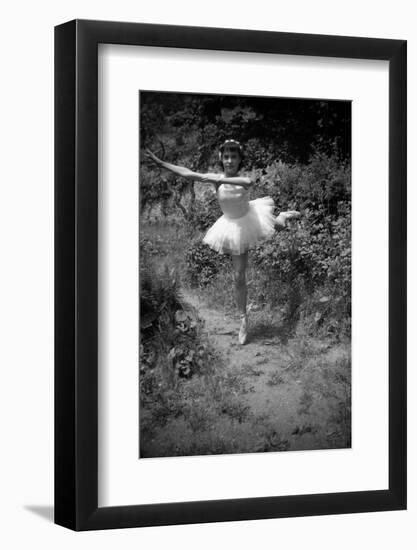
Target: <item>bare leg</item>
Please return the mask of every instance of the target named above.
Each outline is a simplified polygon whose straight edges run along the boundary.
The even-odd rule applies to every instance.
[[[237,306],[240,314],[246,314],[247,291],[246,280],[246,273],[248,257],[248,252],[240,255],[232,255],[233,268],[234,272],[235,293]]]
[[[240,255],[232,255],[233,268],[234,272],[235,292],[237,306],[241,317],[241,325],[239,335],[239,341],[242,345],[246,342],[247,334],[247,317],[246,312],[247,296],[246,273],[248,257],[248,252]]]

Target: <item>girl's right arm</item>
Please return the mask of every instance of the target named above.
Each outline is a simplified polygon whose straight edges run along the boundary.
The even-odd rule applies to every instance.
[[[169,163],[164,161],[160,159],[155,155],[148,149],[146,149],[146,154],[155,164],[172,172],[175,174],[188,179],[196,179],[195,177],[197,174],[185,167],[180,166]]]
[[[163,161],[154,155],[151,151],[147,149],[146,152],[148,157],[159,166],[168,170],[175,174],[190,180],[192,180],[210,183],[216,183],[223,179],[223,174],[204,174],[193,171],[185,167],[180,166],[176,165]]]

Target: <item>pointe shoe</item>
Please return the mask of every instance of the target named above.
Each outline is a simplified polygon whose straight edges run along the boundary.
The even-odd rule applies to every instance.
[[[301,217],[301,215],[299,211],[295,211],[287,211],[283,213],[287,220],[293,219],[297,219]]]
[[[288,221],[293,219],[297,219],[301,217],[301,215],[299,211],[285,211],[287,212],[282,212],[275,218],[276,222],[276,224],[280,227],[287,227],[288,223]]]
[[[241,324],[238,337],[238,340],[241,345],[245,344],[247,340],[247,332],[248,326],[247,315],[245,315],[247,314],[241,315]]]

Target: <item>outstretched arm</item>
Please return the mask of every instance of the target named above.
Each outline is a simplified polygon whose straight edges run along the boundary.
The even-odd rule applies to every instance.
[[[240,186],[248,188],[252,185],[252,181],[247,177],[240,176],[232,177],[227,177],[222,174],[218,174],[212,173],[204,174],[194,173],[196,177],[194,179],[199,181],[217,184],[221,182],[227,184]]]
[[[242,186],[246,188],[251,185],[251,180],[246,177],[226,177],[222,174],[207,173],[207,174],[195,172],[185,167],[176,165],[163,161],[154,155],[151,151],[147,149],[145,154],[159,166],[187,179],[191,180],[216,184],[220,182],[229,184]]]
[[[197,174],[185,167],[175,165],[161,160],[148,149],[146,150],[147,157],[151,159],[154,163],[161,167],[166,169],[178,175],[188,179],[195,179],[193,176]]]

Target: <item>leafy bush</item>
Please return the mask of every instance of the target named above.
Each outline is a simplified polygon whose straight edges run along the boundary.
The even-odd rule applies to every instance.
[[[202,196],[196,199],[193,206],[190,210],[187,221],[192,227],[201,232],[206,231],[222,214],[217,198],[215,193],[207,191],[202,194]]]
[[[252,260],[259,268],[274,272],[279,278],[281,282],[290,282],[296,274],[302,276],[307,288],[311,291],[315,287],[326,284],[336,284],[345,296],[350,286],[351,243],[350,238],[350,216],[335,218],[327,216],[321,221],[317,222],[317,214],[306,210],[303,216],[294,228],[278,233],[272,238],[260,244],[254,251],[252,255]]]
[[[256,184],[252,191],[252,198],[268,195],[272,197],[280,210],[300,209],[303,216],[286,231],[277,233],[271,238],[259,244],[251,253],[251,262],[257,274],[251,286],[251,300],[260,303],[284,307],[286,320],[297,319],[302,313],[313,314],[318,325],[329,322],[333,315],[338,319],[350,318],[351,298],[351,235],[350,166],[333,155],[328,156],[317,152],[307,165],[296,164],[288,165],[281,162],[272,163],[264,170],[256,169],[248,173]],[[224,257],[217,254],[196,239],[186,249],[186,264],[191,283],[196,286],[207,287],[228,267]],[[195,222],[202,229],[214,221],[216,211],[213,204],[205,200],[196,211]]]
[[[141,326],[141,332],[145,333],[149,331],[153,332],[165,322],[171,322],[175,311],[181,307],[178,284],[174,270],[168,270],[167,266],[158,273],[151,262],[141,262],[140,277],[140,304]]]
[[[147,237],[140,237],[140,241],[139,248],[141,256],[142,257],[144,257],[158,254],[158,249],[157,244],[159,244],[160,243],[155,243],[155,239],[153,240]]]
[[[168,379],[175,373],[181,377],[189,378],[196,372],[200,371],[207,362],[209,353],[202,339],[202,323],[195,312],[185,305],[181,297],[178,281],[175,271],[167,268],[158,271],[152,263],[148,261],[140,263],[147,266],[140,269],[140,324],[141,338],[140,353],[142,381],[142,388],[150,388],[150,382],[154,377],[150,371],[158,366],[167,373]]]
[[[215,277],[227,264],[227,256],[221,255],[214,251],[208,246],[201,241],[201,236],[199,236],[191,241],[190,245],[185,249],[186,270],[189,281],[192,286],[198,286],[203,287],[210,283]]]
[[[302,317],[311,319],[312,329],[325,329],[336,334],[349,331],[351,311],[351,231],[350,166],[335,155],[328,156],[317,152],[306,165],[273,162],[263,170],[258,168],[246,173],[256,182],[251,192],[251,198],[268,195],[273,197],[278,210],[299,209],[303,216],[289,228],[260,243],[250,254],[251,263],[248,273],[251,283],[249,290],[250,301],[262,306],[278,307],[291,327]],[[206,189],[196,197],[193,209],[188,213],[186,225],[194,235],[181,253],[185,275],[190,285],[217,294],[229,294],[227,300],[219,297],[219,303],[233,302],[230,292],[221,286],[220,282],[230,279],[229,274],[231,263],[228,256],[218,254],[202,242],[202,236],[221,214],[215,194]],[[149,254],[153,254],[151,245],[145,242],[142,247]]]
[[[342,161],[335,155],[328,156],[322,153],[316,152],[306,164],[295,163],[290,165],[276,160],[267,165],[261,170],[253,170],[249,173],[256,184],[253,190],[254,197],[268,195],[272,197],[280,210],[296,209],[301,211],[308,210],[315,213],[317,219],[322,219],[328,216],[345,216],[344,204],[350,203],[351,195],[351,179],[350,164],[346,161]]]

